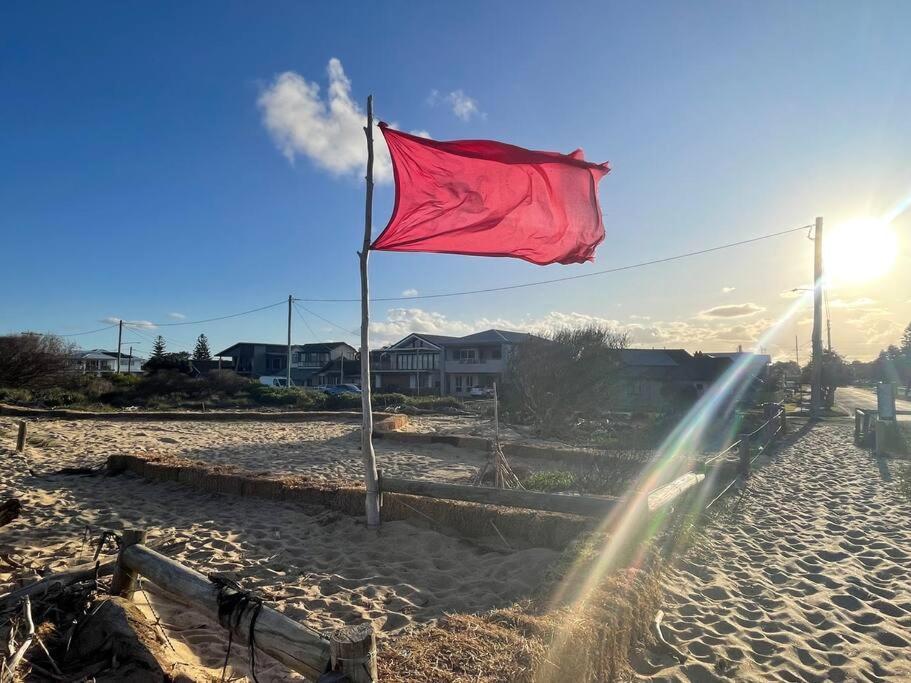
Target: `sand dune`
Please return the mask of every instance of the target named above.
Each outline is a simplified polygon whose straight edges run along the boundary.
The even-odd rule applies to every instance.
[[[682,665],[666,654],[649,654],[638,666],[643,677],[659,681],[802,681],[911,680],[911,504],[900,496],[888,474],[888,463],[880,468],[868,453],[853,446],[850,426],[820,425],[782,451],[775,460],[754,474],[741,501],[731,500],[726,511],[716,519],[666,581],[664,636],[687,656]]]
[[[196,426],[192,423],[169,424],[42,421],[31,425],[30,434],[54,438],[54,445],[28,447],[29,459],[38,476],[31,476],[8,447],[1,449],[0,496],[17,495],[23,500],[23,516],[0,531],[0,553],[11,553],[34,566],[59,568],[90,560],[94,548],[82,540],[85,529],[93,539],[103,530],[135,526],[149,529],[149,545],[159,545],[167,555],[203,572],[229,572],[263,595],[289,616],[320,630],[372,619],[384,635],[436,619],[446,612],[474,612],[509,603],[532,591],[557,554],[554,550],[535,548],[517,551],[491,549],[404,522],[387,522],[379,532],[368,531],[361,520],[318,508],[206,493],[173,484],[150,483],[130,475],[89,477],[49,474],[60,467],[101,464],[110,453],[167,451],[211,460],[247,454],[257,469],[307,468],[305,443],[318,443],[325,460],[312,462],[313,471],[327,477],[358,474],[351,460],[356,444],[351,437],[356,426],[310,423],[287,425],[244,423]],[[227,643],[222,630],[205,617],[152,595],[177,651],[176,659],[219,671]],[[265,660],[258,669],[259,680],[286,680],[287,669]],[[432,454],[413,466],[432,475],[449,462]],[[0,591],[6,590],[14,575],[0,564]],[[248,657],[242,646],[231,660],[242,673]],[[397,462],[406,468],[410,456],[403,453]]]

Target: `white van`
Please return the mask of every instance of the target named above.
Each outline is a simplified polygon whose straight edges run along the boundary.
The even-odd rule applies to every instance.
[[[267,386],[280,387],[288,387],[288,381],[286,376],[261,376],[259,379],[260,383]],[[293,380],[291,380],[291,385],[292,387],[296,386]]]

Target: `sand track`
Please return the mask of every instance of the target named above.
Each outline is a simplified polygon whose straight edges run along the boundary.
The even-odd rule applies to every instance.
[[[649,654],[636,666],[643,678],[658,681],[770,681],[911,680],[911,504],[899,494],[885,464],[878,466],[868,453],[853,446],[851,427],[825,423],[804,434],[752,477],[740,503],[732,500],[666,579],[664,634],[688,658],[681,665],[666,655]]]

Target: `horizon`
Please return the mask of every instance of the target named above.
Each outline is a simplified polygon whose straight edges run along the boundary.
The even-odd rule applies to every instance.
[[[516,260],[429,254],[373,253],[370,285],[378,297],[402,300],[372,304],[371,349],[415,333],[464,335],[491,327],[532,332],[597,321],[628,332],[633,347],[733,350],[761,345],[777,360],[793,359],[796,335],[802,359],[809,357],[811,304],[792,295],[812,280],[813,245],[799,232],[667,263],[531,288],[430,300],[423,296],[592,274],[805,226],[823,215],[828,235],[854,220],[886,216],[896,241],[875,242],[872,255],[847,241],[831,262],[857,276],[860,256],[876,262],[891,248],[889,268],[875,263],[860,281],[833,282],[828,294],[834,348],[848,359],[869,360],[898,339],[911,316],[911,298],[899,288],[910,258],[911,137],[902,114],[911,107],[911,57],[902,46],[911,8],[899,2],[860,7],[846,2],[741,6],[713,2],[691,8],[579,4],[574,14],[547,7],[518,16],[511,3],[469,11],[395,3],[350,17],[344,9],[285,5],[262,11],[241,5],[59,7],[52,14],[29,4],[1,9],[9,35],[0,49],[0,80],[8,97],[0,115],[0,143],[7,161],[0,172],[1,229],[8,257],[0,281],[9,295],[0,306],[1,334],[28,330],[68,335],[84,349],[116,347],[116,320],[135,322],[128,339],[146,356],[159,333],[173,350],[191,351],[200,332],[219,350],[243,338],[285,339],[285,299],[357,298],[357,256],[363,223],[363,135],[358,133],[368,93],[374,94],[378,118],[433,139],[494,139],[530,148],[566,152],[582,146],[589,161],[612,163],[599,191],[607,235],[591,264],[542,268]],[[301,301],[293,318],[293,342],[345,341],[357,347],[357,303]],[[379,149],[373,235],[378,235],[392,210],[393,192],[387,157]],[[841,49],[793,53],[809,37]],[[498,27],[506,20],[522,22],[516,36],[503,37]],[[276,306],[225,320],[186,324],[266,306]]]

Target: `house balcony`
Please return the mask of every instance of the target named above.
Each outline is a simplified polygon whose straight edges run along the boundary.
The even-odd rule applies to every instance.
[[[502,373],[506,370],[505,362],[501,359],[466,359],[462,360],[447,360],[445,363],[445,369],[446,373],[465,374]]]

